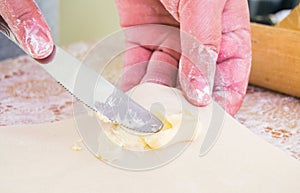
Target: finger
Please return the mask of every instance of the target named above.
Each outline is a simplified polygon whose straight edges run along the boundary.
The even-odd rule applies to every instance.
[[[154,51],[150,59],[149,63],[147,67],[147,71],[141,82],[150,82],[159,84],[171,87],[175,87],[176,85],[177,75],[178,61],[178,57],[177,59],[171,55],[167,53],[162,50],[156,50],[158,51]]]
[[[215,1],[200,0],[196,1],[183,0],[178,4],[181,34],[182,54],[179,69],[179,81],[184,94],[191,103],[198,106],[206,106],[211,100],[211,95],[215,71],[215,67],[218,53],[220,48],[222,12],[224,6],[225,0]]]
[[[162,25],[141,25],[125,29],[124,31],[126,35],[129,45],[135,45],[140,48],[135,52],[132,50],[127,51],[125,55],[125,68],[128,68],[129,65],[132,72],[127,75],[134,74],[134,71],[137,71],[139,75],[138,77],[136,72],[134,77],[132,76],[128,78],[124,76],[127,80],[124,81],[123,88],[130,88],[141,82],[151,82],[161,84],[168,86],[175,86],[177,78],[178,61],[180,57],[180,51],[179,32],[178,28]],[[140,82],[140,75],[144,76]],[[138,53],[141,52],[141,48],[144,50],[142,54]],[[137,57],[138,55],[138,59],[134,59]],[[134,60],[132,62],[132,57]],[[141,71],[144,73],[139,73]]]
[[[33,57],[37,59],[41,59],[45,58],[51,54],[54,45],[50,30],[47,24],[35,2],[31,0],[16,0],[12,1],[0,0],[0,14],[3,18],[13,33],[23,49],[26,52]]]
[[[177,21],[170,15],[162,4],[157,0],[153,1],[154,0],[116,0],[116,3],[119,15],[120,21],[120,23],[123,28],[126,27],[130,27],[138,25],[147,24],[165,24],[174,26],[178,26],[179,25]]]
[[[160,84],[171,87],[175,87],[177,82],[179,60],[181,55],[180,52],[181,52],[180,37],[180,32],[178,28],[171,26],[160,25],[158,26],[151,25],[151,34],[144,33],[144,37],[150,36],[152,40],[151,43],[144,38],[144,41],[147,45],[152,44],[153,52],[148,65],[147,70],[142,82],[151,82]]]
[[[151,41],[151,39],[147,40],[146,38],[140,41],[138,45],[133,43],[127,42],[127,50],[125,53],[125,60],[123,77],[122,82],[122,88],[125,92],[140,83],[145,82],[151,82],[174,87],[176,84],[177,77],[178,61],[180,57],[180,49],[178,29],[174,30],[171,28],[164,28],[159,27],[158,26],[159,30],[155,29],[155,26],[151,26],[152,31],[157,41]],[[141,31],[133,29],[131,32],[136,34],[135,37],[139,37],[138,36],[135,31]],[[143,33],[143,37],[148,36],[147,33]],[[165,33],[159,33],[162,29]],[[148,46],[140,46],[144,44]],[[147,27],[145,30],[149,28]],[[164,37],[168,37],[167,39]],[[153,46],[151,43],[153,42]]]
[[[163,76],[160,72],[159,74],[156,67],[157,62],[152,62],[148,69],[147,67],[151,58],[160,62],[171,60],[163,56],[161,61],[158,59],[156,54],[152,55],[155,50],[159,49],[160,44],[165,41],[165,32],[161,28],[145,24],[167,24],[173,26],[178,26],[178,22],[168,13],[159,1],[147,0],[118,0],[116,1],[120,19],[120,23],[124,30],[126,36],[126,40],[128,44],[125,57],[124,71],[122,81],[122,88],[125,92],[143,81],[144,82],[150,81],[155,82],[160,82],[163,84],[168,84],[171,82],[162,78]],[[156,75],[160,77],[154,81]],[[130,45],[136,48],[129,49]],[[143,80],[143,78],[146,73],[148,74]]]
[[[124,64],[124,68],[121,82],[121,86],[122,90],[126,92],[132,88],[140,83],[146,72],[148,63],[152,54],[152,50],[150,50],[146,48],[136,44],[128,43],[127,45],[127,49],[125,53]]]
[[[251,47],[250,24],[247,1],[245,0],[228,0],[223,11],[222,28],[222,38],[220,51],[217,63],[215,83],[213,94],[214,99],[230,114],[233,115],[237,112],[241,105],[246,92],[249,76],[251,64]]]

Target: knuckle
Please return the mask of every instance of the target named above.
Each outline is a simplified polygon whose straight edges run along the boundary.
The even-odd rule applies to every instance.
[[[17,9],[16,19],[18,19],[22,21],[25,21],[29,19],[32,19],[33,15],[33,11],[28,8],[23,8],[18,10]]]

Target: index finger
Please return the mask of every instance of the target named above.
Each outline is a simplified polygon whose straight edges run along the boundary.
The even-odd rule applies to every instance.
[[[49,28],[36,3],[32,0],[13,0],[15,1],[0,0],[0,14],[3,18],[7,24],[10,29],[13,33],[23,49],[26,52],[33,57],[37,59],[41,59],[45,58],[51,54],[53,50],[54,44],[50,29]]]

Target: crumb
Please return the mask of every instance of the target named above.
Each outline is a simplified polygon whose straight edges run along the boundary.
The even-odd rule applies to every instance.
[[[79,140],[74,144],[73,145],[71,148],[72,151],[78,152],[82,150],[82,145],[81,147],[82,141],[83,140]]]

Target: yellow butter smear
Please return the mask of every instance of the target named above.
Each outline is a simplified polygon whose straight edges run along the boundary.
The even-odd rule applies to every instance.
[[[159,113],[152,113],[163,122],[163,128],[159,132],[147,135],[148,136],[142,136],[137,133],[128,132],[119,125],[118,124],[114,124],[106,119],[98,115],[98,119],[100,123],[104,130],[104,132],[108,137],[112,141],[123,148],[127,149],[136,150],[150,150],[157,149],[168,143],[175,135],[180,124],[181,118],[180,114],[174,114],[165,116]]]
[[[162,142],[160,135],[160,133],[164,132],[165,130],[172,129],[173,127],[172,123],[164,116],[160,114],[156,114],[156,117],[163,123],[163,127],[162,128],[157,134],[153,134],[152,136],[148,137],[140,137],[141,141],[145,144],[145,149],[147,149],[151,150],[160,148],[163,145]]]
[[[173,126],[172,123],[167,120],[166,117],[160,114],[157,114],[156,116],[163,124],[163,126],[162,130],[170,129],[174,127]]]

